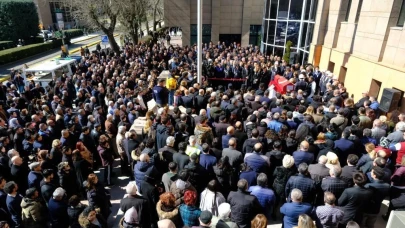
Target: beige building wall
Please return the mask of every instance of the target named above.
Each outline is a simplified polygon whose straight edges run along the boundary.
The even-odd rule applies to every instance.
[[[356,16],[359,5],[359,0],[352,0],[352,3],[348,20],[344,21],[348,5],[347,1],[343,0],[329,0],[327,1],[319,1],[317,16],[309,59],[314,64],[319,66],[321,70],[329,70],[339,77],[339,80],[344,81],[346,87],[351,96],[353,94],[356,101],[361,98],[362,91],[370,91],[371,95],[378,97],[379,102],[384,88],[394,88],[405,92],[405,27],[396,27],[401,6],[402,0],[363,0],[363,4],[360,11],[358,22],[356,24]],[[402,101],[401,111],[405,111],[405,97]],[[328,18],[328,24],[322,22],[324,18]]]
[[[51,1],[47,0],[34,0],[34,4],[36,4],[40,22],[44,27],[44,29],[47,29],[48,25],[52,25],[53,24],[52,19],[52,17],[49,2]]]
[[[245,46],[249,44],[250,25],[262,25],[263,12],[265,1],[263,0],[204,0],[203,5],[203,24],[211,24],[211,40],[215,43],[219,41],[219,34],[241,34],[241,45]],[[190,24],[197,24],[197,0],[164,0],[164,16],[165,26],[170,27],[182,27],[182,39],[183,45],[190,45]]]

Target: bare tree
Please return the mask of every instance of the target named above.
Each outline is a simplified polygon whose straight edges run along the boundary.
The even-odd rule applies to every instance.
[[[119,12],[120,7],[119,7],[122,1],[120,0],[68,0],[63,2],[73,10],[74,17],[82,22],[86,23],[87,26],[99,29],[106,34],[109,39],[110,45],[114,52],[120,53],[120,49],[114,37],[114,33],[120,11]]]
[[[157,25],[157,24],[160,20],[160,18],[163,14],[163,1],[161,0],[153,0],[151,1],[152,7],[153,13],[152,11],[153,19],[153,30],[155,33]],[[159,19],[157,19],[157,18],[159,14]]]
[[[134,44],[138,43],[138,37],[139,31],[142,31],[141,26],[142,19],[146,17],[148,2],[147,0],[121,0],[119,5],[118,6],[120,13],[118,19],[122,26],[124,26],[131,38]]]

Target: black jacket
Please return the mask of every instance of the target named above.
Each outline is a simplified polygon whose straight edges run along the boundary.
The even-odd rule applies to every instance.
[[[181,152],[173,154],[173,161],[177,163],[178,165],[178,172],[179,172],[184,169],[187,164],[189,163],[189,156],[187,155],[183,152]]]
[[[251,195],[247,192],[243,192],[239,190],[235,192],[231,191],[226,201],[230,203],[232,213],[231,214],[231,220],[237,224],[241,228],[247,228],[251,227],[251,221],[256,215],[261,213],[261,207],[258,200],[255,196]]]
[[[138,214],[139,222],[141,225],[142,223],[144,227],[151,227],[150,213],[149,208],[152,206],[156,206],[154,205],[150,205],[148,201],[144,198],[141,196],[136,195],[134,196],[129,196],[121,200],[120,207],[120,209],[123,211],[124,215],[126,211],[133,207],[135,207],[136,210]]]
[[[354,186],[354,187],[346,189],[338,200],[338,204],[341,208],[340,209],[344,211],[344,216],[340,223],[345,224],[349,221],[353,220],[359,224],[362,222],[362,215],[366,202],[370,201],[372,197],[373,192],[371,190],[358,186]]]

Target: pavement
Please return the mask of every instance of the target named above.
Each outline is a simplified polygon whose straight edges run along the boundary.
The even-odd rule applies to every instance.
[[[43,52],[33,56],[28,57],[24,59],[20,60],[0,66],[0,80],[6,80],[9,76],[10,70],[13,68],[17,70],[22,68],[24,64],[31,66],[39,62],[42,62],[59,57],[61,52],[60,49],[54,49],[46,52]],[[80,51],[80,47],[89,46],[89,48],[95,45],[101,41],[100,37],[103,33],[93,33],[91,34],[74,38],[71,41],[72,44],[68,46],[69,53],[72,54],[76,53]]]

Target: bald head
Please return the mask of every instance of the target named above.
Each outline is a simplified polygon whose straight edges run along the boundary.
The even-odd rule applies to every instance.
[[[300,145],[300,149],[303,151],[308,151],[309,145],[310,144],[306,141],[302,141]]]
[[[242,125],[243,124],[239,121],[238,120],[235,124],[236,129],[241,129]]]
[[[227,133],[231,135],[233,135],[235,130],[233,126],[229,126],[227,129]]]
[[[262,148],[262,144],[260,143],[256,143],[254,146],[254,151],[257,152],[261,152]]]
[[[235,147],[236,145],[236,139],[235,138],[231,138],[230,140],[229,138],[228,145],[231,147]]]

